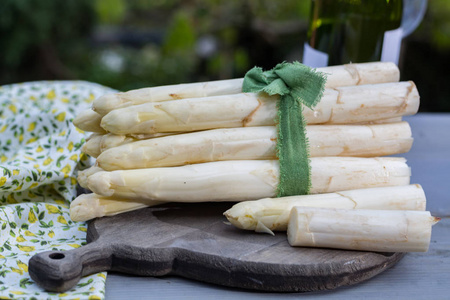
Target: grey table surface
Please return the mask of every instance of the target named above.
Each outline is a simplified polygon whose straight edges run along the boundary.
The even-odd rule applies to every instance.
[[[450,299],[450,119],[450,114],[423,113],[404,118],[411,124],[414,141],[411,151],[400,156],[407,158],[412,171],[411,183],[417,183],[423,186],[427,199],[427,210],[431,211],[432,215],[442,217],[441,221],[433,227],[431,243],[428,253],[409,253],[397,264],[393,267],[367,281],[352,286],[344,287],[329,291],[305,293],[265,293],[235,289],[193,281],[188,279],[171,276],[161,277],[138,277],[115,273],[108,273],[106,284],[106,299],[209,299],[213,297],[219,299],[347,299],[351,298],[370,299]]]

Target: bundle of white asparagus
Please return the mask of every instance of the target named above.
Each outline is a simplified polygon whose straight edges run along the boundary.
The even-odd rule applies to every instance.
[[[199,202],[222,201],[241,202],[224,214],[237,227],[259,231],[286,230],[289,214],[293,207],[316,206],[320,207],[385,209],[423,210],[425,203],[411,189],[421,190],[419,186],[410,187],[410,170],[403,158],[384,156],[408,152],[412,144],[411,130],[407,122],[402,121],[402,116],[416,114],[419,104],[419,94],[413,82],[399,82],[399,70],[394,64],[377,62],[329,67],[318,70],[328,75],[325,93],[314,110],[304,107],[311,171],[311,195],[295,196],[302,199],[301,203],[292,202],[291,197],[250,201],[276,197],[279,180],[279,164],[276,153],[277,134],[276,123],[278,97],[260,93],[242,93],[242,79],[238,79],[147,88],[103,96],[95,100],[91,109],[80,114],[73,122],[79,128],[93,133],[82,148],[84,152],[96,158],[96,165],[79,173],[78,179],[81,186],[93,192],[81,195],[71,203],[71,218],[77,222],[169,202]],[[348,194],[354,194],[361,198],[369,198],[369,204],[361,204]],[[264,201],[271,203],[269,208],[254,212]]]

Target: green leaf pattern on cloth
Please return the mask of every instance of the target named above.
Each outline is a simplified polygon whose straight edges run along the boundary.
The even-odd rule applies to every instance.
[[[28,260],[36,253],[51,250],[63,251],[77,248],[86,243],[86,222],[72,222],[69,215],[69,204],[76,196],[76,170],[91,166],[92,160],[80,152],[87,134],[75,128],[71,120],[79,113],[89,107],[94,99],[105,93],[114,92],[114,90],[92,83],[80,81],[45,81],[8,85],[0,87],[0,266],[0,299],[104,299],[106,273],[93,274],[82,279],[74,289],[62,294],[46,292],[31,280],[28,273]]]

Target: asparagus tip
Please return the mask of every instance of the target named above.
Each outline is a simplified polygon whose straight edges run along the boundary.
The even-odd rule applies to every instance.
[[[92,110],[93,110],[100,113],[106,113],[112,109],[110,108],[116,108],[120,106],[123,102],[122,98],[117,94],[111,93],[113,94],[107,94],[103,95],[95,100],[92,106]]]
[[[82,194],[75,199],[71,204],[69,213],[72,220],[76,222],[80,222],[89,220],[94,218],[103,216],[102,210],[99,210],[98,201],[93,201],[95,200],[90,198],[91,194]]]

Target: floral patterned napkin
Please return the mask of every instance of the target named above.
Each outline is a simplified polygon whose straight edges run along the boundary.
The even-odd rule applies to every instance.
[[[48,293],[34,283],[30,278],[28,272],[28,260],[36,253],[51,250],[68,250],[79,247],[86,243],[86,223],[71,221],[69,215],[69,204],[76,196],[76,173],[78,169],[85,168],[91,164],[91,160],[80,151],[87,134],[75,128],[71,121],[80,112],[90,107],[93,100],[103,94],[115,91],[93,83],[78,81],[45,81],[8,85],[0,87],[0,250],[0,299],[104,299],[106,273],[93,274],[82,279],[75,288],[65,293]]]

